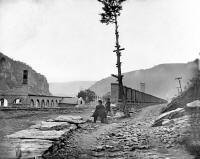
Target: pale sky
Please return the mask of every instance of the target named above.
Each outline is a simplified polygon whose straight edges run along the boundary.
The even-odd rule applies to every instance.
[[[115,65],[116,61],[116,55],[112,52],[115,44],[114,33],[114,27],[111,25],[107,25],[99,23],[102,4],[95,0],[0,0],[0,51],[13,59],[25,62],[38,72],[46,76],[49,82],[62,82],[84,80],[99,80],[117,72]],[[122,55],[122,71],[125,72],[152,67],[158,64],[165,63],[178,63],[191,61],[198,57],[200,50],[200,0],[129,0],[123,4],[123,9],[119,18],[120,44],[126,49]]]

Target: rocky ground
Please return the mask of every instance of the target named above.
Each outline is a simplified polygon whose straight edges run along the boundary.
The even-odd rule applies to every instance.
[[[53,144],[43,155],[44,158],[52,159],[61,158],[71,159],[75,158],[86,159],[93,159],[100,158],[98,159],[113,158],[122,159],[126,158],[141,159],[190,159],[195,158],[186,151],[182,145],[184,134],[187,129],[187,124],[182,122],[178,122],[171,124],[163,126],[155,127],[151,127],[156,118],[158,117],[163,105],[155,105],[144,108],[136,113],[130,118],[126,119],[115,119],[111,118],[109,121],[109,124],[104,124],[98,123],[96,124],[88,122],[80,126],[80,128],[70,134],[63,135],[60,139]],[[180,118],[180,121],[185,121],[185,119]]]

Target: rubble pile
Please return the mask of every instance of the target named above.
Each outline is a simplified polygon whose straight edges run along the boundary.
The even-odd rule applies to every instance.
[[[101,158],[105,157],[109,158],[113,158],[113,154],[117,158],[126,158],[130,157],[137,158],[165,158],[173,155],[168,152],[169,148],[174,149],[177,151],[179,150],[179,146],[187,130],[188,122],[188,117],[184,116],[177,118],[172,119],[173,123],[172,122],[167,125],[156,127],[152,127],[152,125],[157,118],[159,112],[152,111],[148,111],[148,113],[144,113],[143,118],[136,118],[122,124],[121,127],[107,134],[103,134],[98,140],[99,146],[92,148],[93,154],[92,152],[91,156]],[[184,151],[180,153],[189,158],[188,153]],[[165,150],[166,148],[166,153],[159,152],[160,147]],[[178,152],[174,153],[178,155]]]
[[[124,145],[123,149],[130,150],[141,149],[145,149],[149,148],[149,137],[147,134],[146,130],[142,129],[142,130],[136,126],[132,125],[133,126],[125,126],[124,128],[118,129],[115,131],[107,135],[103,136],[104,140],[103,144],[108,144],[110,145],[106,147],[120,147],[120,145]],[[102,138],[98,139],[101,140],[101,139]]]
[[[135,125],[129,125],[128,123],[124,123],[121,127],[109,133],[98,138],[99,146],[92,148],[93,154],[92,152],[91,156],[101,158],[106,157],[111,158],[115,157],[116,158],[120,158],[135,157],[137,156],[139,152],[137,151],[144,151],[149,150],[151,146],[149,132],[148,134],[148,129],[144,129],[144,126],[146,123],[139,122]]]
[[[180,126],[171,127],[169,126],[160,126],[162,127],[153,128],[151,131],[151,133],[153,133],[155,137],[158,141],[156,142],[164,144],[166,148],[169,148],[174,147],[181,143],[184,138],[184,134],[185,134],[187,129],[181,129],[184,127]]]
[[[77,159],[80,153],[79,149],[77,147],[77,143],[75,139],[75,137],[74,139],[71,131],[70,133],[62,135],[62,137],[61,137],[55,142],[53,144],[48,150],[43,153],[42,158],[47,159],[52,159],[56,158],[61,159],[61,158],[72,159]]]
[[[188,118],[188,116],[184,116],[179,118],[170,120],[171,121],[166,124],[168,125],[165,125],[157,127],[152,127],[151,131],[158,140],[158,142],[165,144],[166,147],[168,148],[176,146],[182,143],[185,137],[187,136],[189,127]]]

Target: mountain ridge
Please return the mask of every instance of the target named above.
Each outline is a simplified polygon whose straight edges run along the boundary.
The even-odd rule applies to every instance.
[[[132,88],[140,90],[140,82],[144,82],[146,86],[145,92],[149,93],[156,96],[166,99],[172,98],[177,92],[177,88],[178,84],[176,80],[175,82],[175,77],[180,76],[182,76],[182,80],[183,88],[187,85],[187,83],[194,75],[194,73],[197,68],[197,60],[193,60],[195,61],[184,63],[169,63],[159,64],[147,69],[136,70],[123,73],[124,77],[124,85]],[[93,91],[96,92],[97,95],[102,96],[108,92],[110,91],[110,84],[112,83],[116,83],[116,79],[114,77],[108,76],[110,77],[103,78],[102,80],[98,81],[93,85],[89,88]]]

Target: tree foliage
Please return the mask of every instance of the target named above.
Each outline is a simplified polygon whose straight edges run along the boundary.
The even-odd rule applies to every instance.
[[[120,16],[120,12],[122,9],[122,2],[127,1],[125,0],[97,0],[103,4],[103,7],[102,8],[104,12],[100,14],[101,16],[101,20],[99,20],[103,23],[107,24],[107,25],[111,23],[116,23],[116,20],[117,16]]]
[[[82,90],[78,93],[77,97],[78,95],[78,98],[82,97],[85,102],[88,103],[92,101],[94,101],[96,95],[95,92],[90,90],[91,89],[85,89],[87,90]]]

